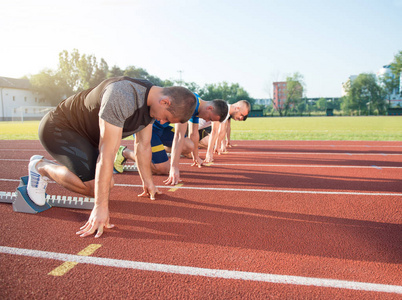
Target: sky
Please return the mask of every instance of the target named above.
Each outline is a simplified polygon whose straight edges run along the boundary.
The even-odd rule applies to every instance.
[[[99,60],[103,57],[110,67],[114,65],[124,69],[128,66],[140,67],[159,78],[194,82],[200,86],[224,82],[237,83],[254,98],[272,98],[272,81],[282,81],[297,72],[303,76],[306,97],[341,97],[342,83],[347,81],[349,76],[364,73],[375,73],[384,65],[390,63],[402,48],[402,0],[208,0],[64,0],[0,0],[0,76],[18,78],[36,74],[45,69],[57,70],[58,66],[58,54],[64,50],[71,52],[76,49],[82,54],[93,55]]]

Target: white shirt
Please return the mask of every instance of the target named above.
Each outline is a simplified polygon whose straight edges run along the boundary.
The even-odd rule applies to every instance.
[[[199,118],[199,127],[198,129],[200,130],[208,127],[211,126],[211,121],[207,121],[201,118]]]

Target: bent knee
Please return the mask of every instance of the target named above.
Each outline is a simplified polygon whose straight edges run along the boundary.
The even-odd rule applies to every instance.
[[[182,152],[186,154],[194,151],[194,144],[190,139],[186,138]]]
[[[163,163],[156,164],[152,164],[152,170],[154,174],[161,175],[165,175],[169,174],[170,169],[170,165],[168,160],[167,162]]]
[[[89,181],[83,182],[85,190],[84,194],[88,196],[93,197],[95,196],[95,180],[93,180]],[[110,189],[114,187],[115,182],[113,176],[110,183]]]
[[[94,197],[95,193],[94,192],[95,188],[94,190],[94,180],[90,181],[83,182],[84,187],[85,191],[82,194],[86,195],[90,197]]]

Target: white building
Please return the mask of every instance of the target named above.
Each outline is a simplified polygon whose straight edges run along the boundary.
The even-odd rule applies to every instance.
[[[28,79],[19,79],[4,77],[0,77],[0,120],[4,121],[16,119],[40,119],[44,114],[44,113],[50,109],[50,103],[45,101],[41,96],[32,91],[30,83]]]
[[[255,99],[255,104],[258,105],[265,105],[267,106],[272,104],[272,99]]]
[[[353,83],[352,82],[359,76],[355,75],[351,75],[346,83],[342,83],[342,91],[341,96],[343,97],[347,95],[347,93],[345,89],[345,84],[349,82]]]

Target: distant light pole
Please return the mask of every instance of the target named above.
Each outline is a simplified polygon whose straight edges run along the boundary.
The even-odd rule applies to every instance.
[[[179,84],[181,87],[182,83],[182,75],[183,71],[181,70],[176,71],[180,74],[179,77]]]

